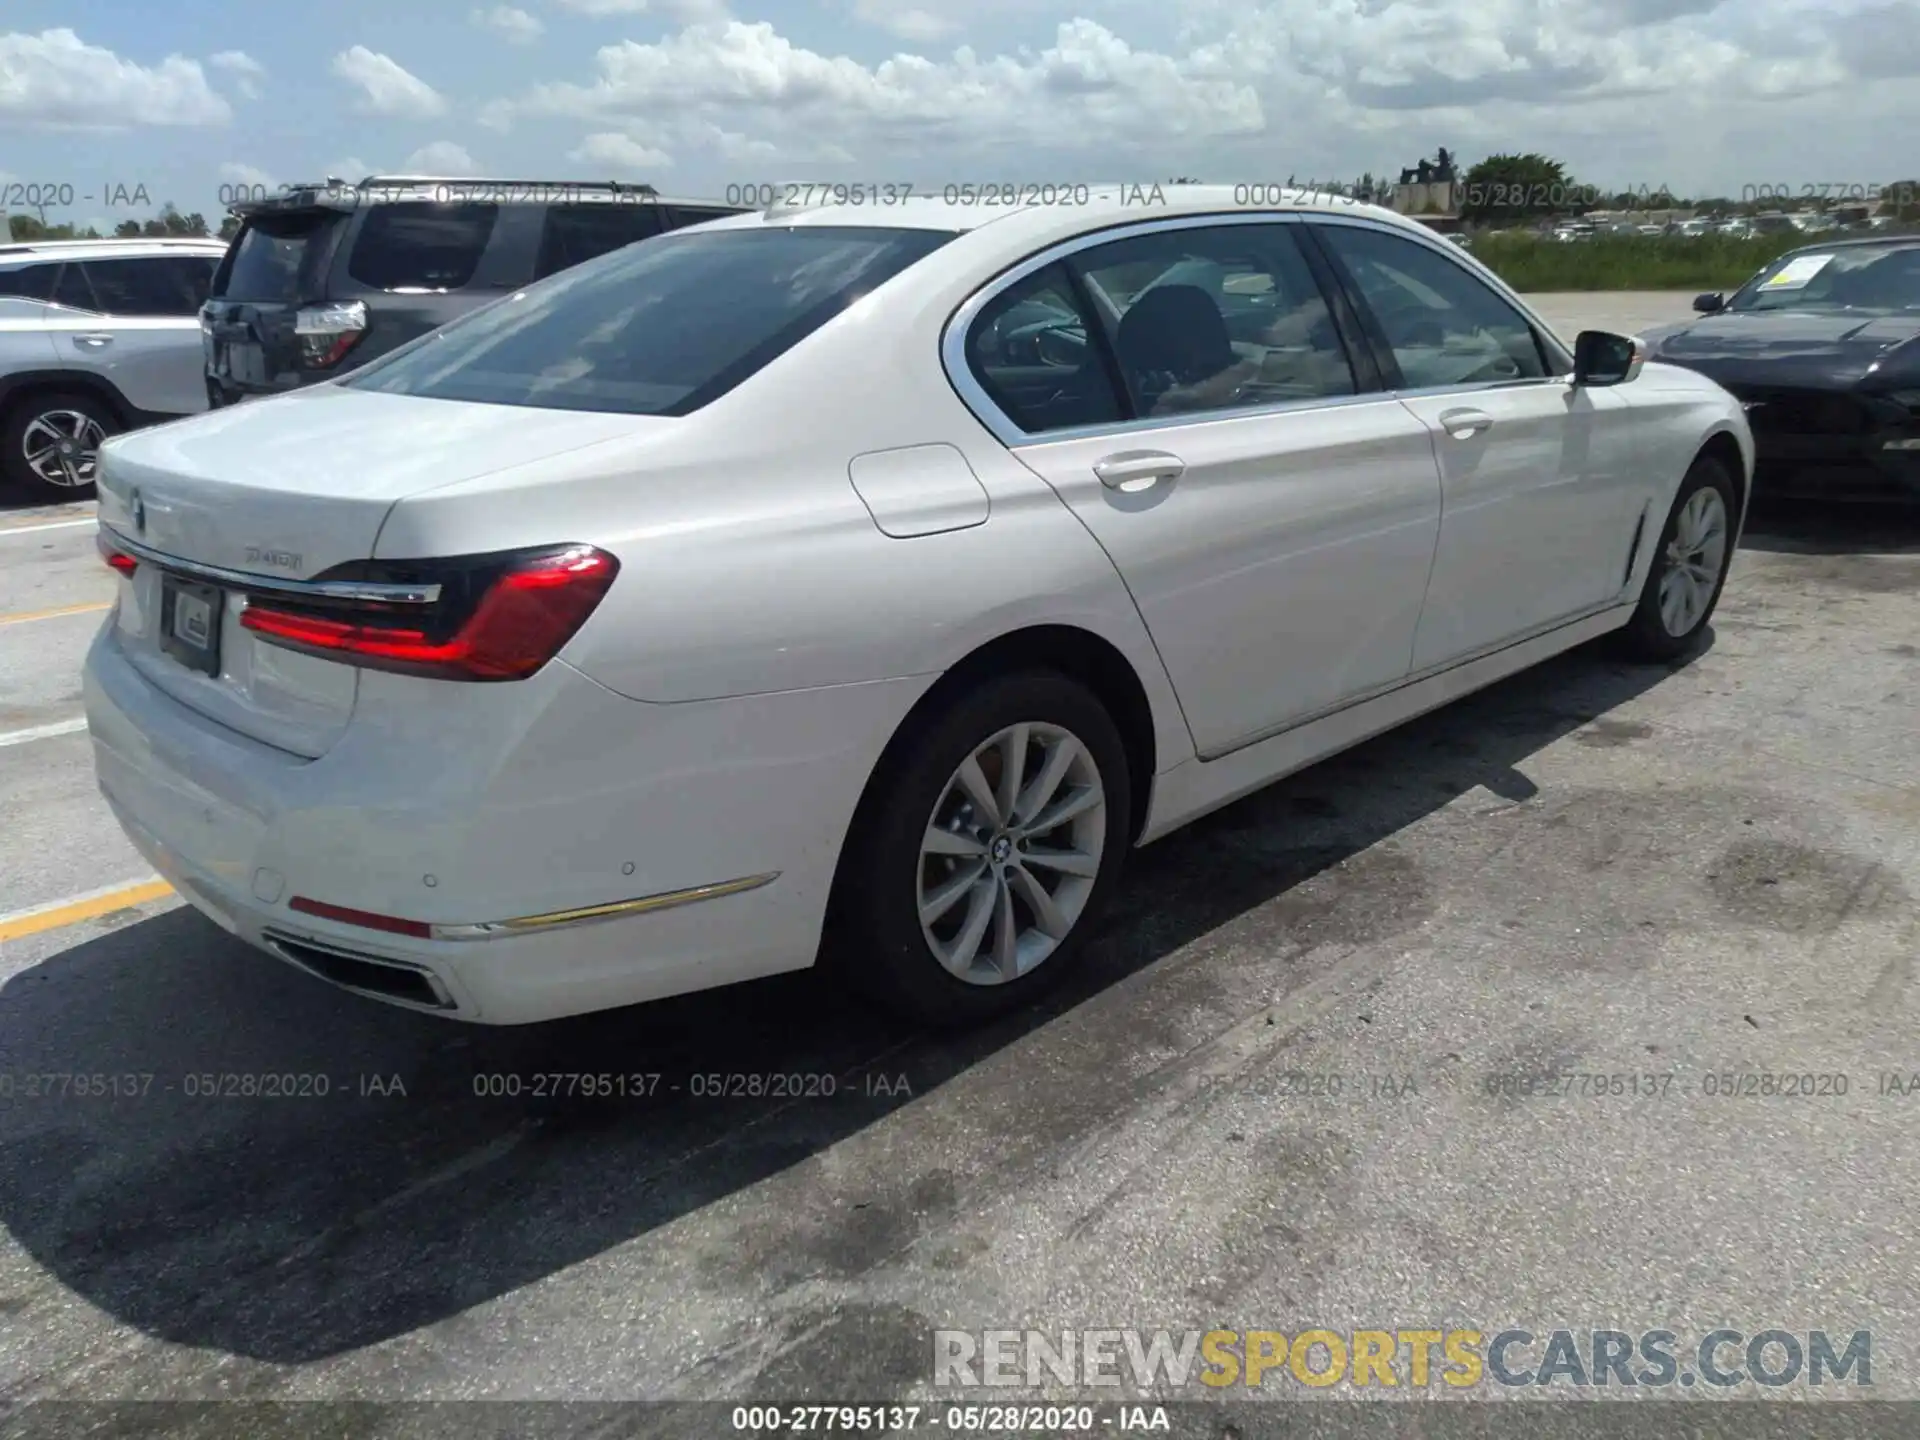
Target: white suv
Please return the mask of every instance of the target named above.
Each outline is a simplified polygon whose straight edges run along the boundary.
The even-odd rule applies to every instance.
[[[207,409],[199,313],[227,244],[213,239],[149,238],[0,244],[0,480],[38,500],[77,499],[92,495],[96,452],[106,435]]]

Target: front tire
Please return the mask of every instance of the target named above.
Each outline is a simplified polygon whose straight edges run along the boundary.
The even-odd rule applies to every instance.
[[[118,419],[102,401],[85,393],[39,392],[21,398],[9,409],[0,430],[0,473],[22,494],[40,503],[84,500],[96,495],[94,481],[99,445],[121,429]]]
[[[1737,491],[1732,477],[1721,460],[1705,455],[1697,458],[1682,483],[1662,531],[1636,611],[1620,635],[1621,647],[1630,658],[1652,661],[1672,661],[1698,648],[1721,593],[1732,560]]]
[[[847,964],[857,984],[881,1004],[916,1022],[942,1028],[975,1024],[1019,1007],[1061,978],[1074,962],[1111,891],[1131,838],[1131,797],[1125,747],[1109,713],[1085,686],[1052,671],[1029,671],[987,681],[900,737],[871,783],[842,862],[837,894]]]

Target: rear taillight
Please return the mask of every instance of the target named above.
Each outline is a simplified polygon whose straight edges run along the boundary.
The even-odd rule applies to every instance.
[[[138,569],[138,562],[133,556],[118,549],[107,538],[104,531],[96,534],[97,547],[103,559],[108,566],[121,575],[131,576]]]
[[[299,344],[302,367],[310,369],[326,368],[338,363],[364,334],[367,326],[367,307],[361,301],[326,304],[301,308],[295,315],[295,334]]]
[[[250,598],[239,622],[265,642],[363,667],[439,679],[498,682],[529,677],[551,660],[593,612],[618,573],[615,557],[588,545],[502,558],[476,573],[473,562],[455,561],[407,567],[416,578],[429,579],[441,571],[473,577],[467,588],[475,593],[451,613],[447,601],[418,612],[383,604],[290,603],[277,596]]]

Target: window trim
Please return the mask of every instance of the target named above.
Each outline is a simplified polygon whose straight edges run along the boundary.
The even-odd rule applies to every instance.
[[[1531,387],[1564,388],[1572,382],[1573,356],[1535,311],[1492,272],[1474,262],[1456,246],[1431,236],[1365,217],[1315,214],[1305,218],[1314,246],[1338,280],[1375,356],[1387,392],[1397,397],[1426,397]],[[1368,230],[1392,236],[1432,252],[1512,306],[1529,328],[1547,374],[1502,381],[1474,381],[1438,386],[1406,386],[1389,342],[1350,271],[1333,247],[1323,242],[1319,232],[1324,226]]]
[[[941,358],[949,383],[974,417],[1007,448],[1014,449],[1106,435],[1123,435],[1379,402],[1389,393],[1378,385],[1379,377],[1363,373],[1371,359],[1364,347],[1356,352],[1342,322],[1341,304],[1347,300],[1340,286],[1325,295],[1358,385],[1354,394],[1306,398],[1227,410],[1144,417],[1028,433],[1002,411],[973,374],[966,355],[967,336],[982,310],[1003,292],[1055,262],[1068,261],[1081,252],[1116,241],[1183,230],[1221,228],[1234,225],[1299,225],[1314,217],[1305,213],[1232,211],[1123,223],[1081,233],[1030,255],[997,273],[954,309],[941,336]],[[1316,264],[1317,248],[1310,237],[1298,241],[1303,258],[1324,292],[1328,278]],[[1103,352],[1110,347],[1102,327],[1096,338]],[[1121,390],[1121,407],[1130,409],[1131,399]],[[1066,267],[1078,282],[1079,268],[1070,262]]]

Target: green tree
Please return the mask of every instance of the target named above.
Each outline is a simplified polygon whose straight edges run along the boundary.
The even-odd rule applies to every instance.
[[[1570,179],[1563,165],[1540,153],[1491,155],[1465,171],[1459,187],[1461,217],[1473,224],[1516,224],[1584,208],[1582,194]]]
[[[222,219],[218,233],[218,238],[225,240],[230,240],[237,234],[241,224],[240,218],[234,214],[229,214]]]
[[[81,228],[71,223],[50,224],[34,216],[14,214],[9,217],[12,237],[16,242],[100,238],[97,231],[91,227]]]
[[[139,238],[142,233],[141,222],[134,220],[127,220],[119,223],[114,230],[115,237],[122,238]]]

